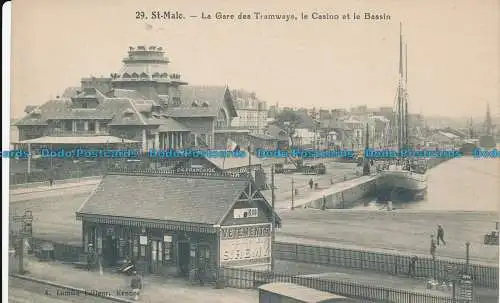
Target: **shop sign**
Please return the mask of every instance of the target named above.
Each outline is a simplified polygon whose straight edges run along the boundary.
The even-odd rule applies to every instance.
[[[234,209],[233,212],[233,216],[235,219],[246,218],[258,217],[258,208],[243,208],[239,209]]]
[[[253,264],[269,264],[271,255],[271,237],[270,232],[271,228],[271,224],[260,224],[256,225],[221,227],[220,249],[220,261],[221,265],[225,265],[236,264],[240,265]]]

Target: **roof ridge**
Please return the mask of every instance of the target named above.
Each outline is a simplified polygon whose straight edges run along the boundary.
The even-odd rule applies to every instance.
[[[148,125],[147,124],[142,116],[142,115],[138,110],[135,105],[132,99],[128,98],[126,98],[129,102],[133,108],[133,109],[139,117],[141,121],[144,125]]]
[[[117,169],[109,169],[105,175],[115,175],[138,176],[163,177],[178,178],[206,179],[226,180],[243,181],[248,181],[248,174],[244,172],[240,173],[216,172],[202,172],[204,171],[196,172],[197,171],[190,172],[186,171],[186,172],[175,170],[168,170],[146,169],[126,169],[121,168]]]

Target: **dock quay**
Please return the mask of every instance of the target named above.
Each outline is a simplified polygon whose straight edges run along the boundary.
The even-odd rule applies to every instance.
[[[375,183],[378,176],[374,175],[375,176],[365,176],[335,184],[329,188],[313,193],[312,196],[294,201],[294,208],[306,208],[329,209],[338,209],[351,208],[358,201],[374,193],[377,185]]]

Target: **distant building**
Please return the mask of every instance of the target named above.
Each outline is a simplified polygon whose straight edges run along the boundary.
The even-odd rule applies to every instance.
[[[264,134],[264,130],[267,125],[268,111],[266,102],[259,100],[254,93],[250,93],[243,90],[233,90],[232,93],[237,114],[232,121],[231,126],[237,128],[245,128],[249,130],[251,134]]]
[[[224,86],[190,86],[182,80],[180,74],[169,71],[169,60],[161,47],[151,46],[130,47],[127,57],[123,60],[123,68],[117,73],[113,73],[108,77],[97,77],[82,78],[80,87],[71,87],[65,90],[62,96],[36,107],[28,107],[26,116],[16,122],[19,132],[19,141],[26,144],[53,145],[66,144],[71,141],[60,137],[73,137],[75,144],[86,142],[90,144],[101,144],[105,141],[114,142],[126,139],[135,142],[144,150],[155,148],[182,148],[192,146],[214,148],[219,129],[227,129],[231,124],[232,119],[237,116],[232,97],[228,88]]]

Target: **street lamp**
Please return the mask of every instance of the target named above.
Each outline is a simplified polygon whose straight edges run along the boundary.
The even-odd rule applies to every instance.
[[[467,275],[469,273],[469,269],[470,253],[470,242],[468,241],[465,243],[466,247],[466,268],[465,270]]]

